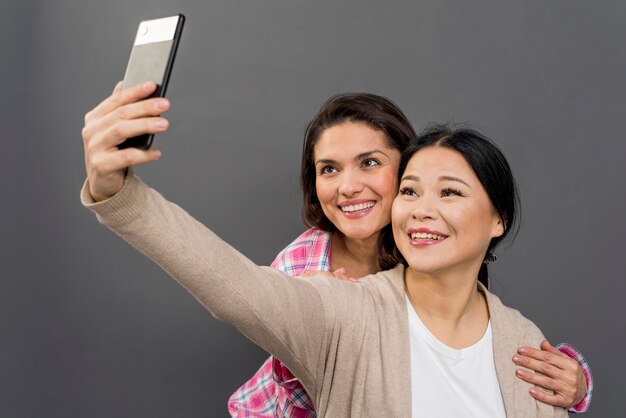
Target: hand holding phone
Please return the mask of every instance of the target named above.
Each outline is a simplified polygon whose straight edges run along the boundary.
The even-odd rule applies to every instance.
[[[147,20],[140,22],[125,74],[122,88],[126,89],[147,81],[154,81],[157,85],[157,89],[150,97],[164,97],[172,69],[179,41],[181,36],[185,18],[182,14],[158,19]],[[119,149],[133,147],[148,149],[152,144],[154,134],[146,134],[130,138],[118,146]]]

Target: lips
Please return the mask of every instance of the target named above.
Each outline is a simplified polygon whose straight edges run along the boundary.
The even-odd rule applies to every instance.
[[[344,204],[340,205],[340,209],[345,213],[351,213],[366,210],[371,208],[375,205],[375,201],[367,201],[369,202],[358,203],[348,204]]]
[[[436,234],[421,232],[410,233],[410,238],[415,240],[419,239],[440,240],[447,238],[443,236]]]
[[[409,237],[412,245],[431,245],[439,243],[445,240],[449,235],[442,233],[438,231],[425,228],[410,228],[408,232]]]

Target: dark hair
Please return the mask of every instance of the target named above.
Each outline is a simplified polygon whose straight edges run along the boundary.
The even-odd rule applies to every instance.
[[[518,231],[520,219],[520,201],[515,181],[510,167],[505,157],[498,147],[488,138],[473,129],[464,128],[456,129],[448,125],[432,125],[422,132],[416,140],[411,142],[402,154],[399,170],[400,176],[402,176],[409,161],[415,153],[424,148],[431,147],[445,147],[459,152],[466,160],[476,175],[486,192],[504,227],[504,232],[501,236],[492,238],[477,278],[488,287],[488,271],[487,264],[494,258],[493,254],[496,246],[507,237],[514,238]]]
[[[314,158],[314,148],[322,134],[328,128],[347,122],[356,122],[363,123],[375,130],[381,131],[385,136],[389,146],[402,152],[411,140],[417,136],[412,126],[400,108],[387,98],[373,94],[365,93],[345,93],[335,95],[328,99],[309,123],[306,129],[303,146],[300,178],[303,195],[303,202],[302,215],[305,224],[310,227],[314,227],[331,232],[337,229],[324,214],[316,192],[316,174]],[[384,270],[391,268],[397,264],[396,258],[389,259],[389,252],[395,249],[390,225],[387,225],[380,233],[378,240],[379,267]]]

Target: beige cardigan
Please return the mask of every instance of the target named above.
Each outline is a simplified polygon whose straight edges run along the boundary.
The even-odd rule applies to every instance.
[[[94,204],[86,186],[81,193],[82,203],[97,214],[99,220],[167,271],[216,317],[235,326],[244,334],[263,348],[283,361],[301,381],[315,404],[319,417],[411,417],[411,382],[407,309],[402,266],[360,279],[357,284],[321,277],[291,278],[274,269],[257,266],[226,243],[176,205],[169,202],[134,176],[129,176],[123,189],[111,199]],[[531,385],[515,377],[515,367],[511,359],[520,345],[538,346],[543,337],[538,328],[517,311],[503,306],[498,297],[481,288],[486,295],[491,317],[495,365],[507,415],[511,418],[567,416],[567,411],[535,401],[528,393]]]

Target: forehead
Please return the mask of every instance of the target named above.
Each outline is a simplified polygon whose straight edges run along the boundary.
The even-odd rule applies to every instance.
[[[355,122],[345,122],[325,129],[320,136],[314,148],[314,153],[315,159],[320,158],[326,158],[331,155],[344,157],[357,155],[363,152],[379,149],[384,150],[394,149],[389,146],[387,139],[382,131],[373,129],[365,123]]]
[[[461,176],[465,179],[476,181],[478,180],[474,171],[460,152],[449,148],[432,146],[420,150],[413,155],[409,161],[402,176],[409,174],[419,176],[420,178],[437,177],[444,175],[450,175]]]

